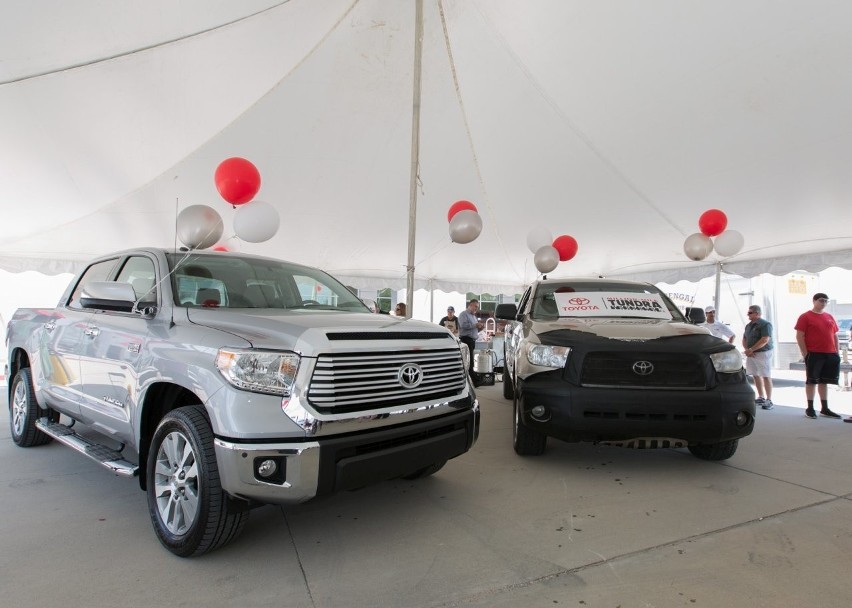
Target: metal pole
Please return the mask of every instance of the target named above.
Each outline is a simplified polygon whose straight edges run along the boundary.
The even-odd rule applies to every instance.
[[[716,309],[716,319],[721,319],[720,303],[721,281],[721,275],[722,265],[721,261],[716,263],[715,286],[715,293],[714,306]]]
[[[408,255],[406,270],[407,278],[407,288],[406,301],[407,316],[411,317],[413,310],[414,275],[417,201],[417,191],[419,167],[419,143],[420,121],[422,57],[423,27],[423,0],[416,0],[413,99],[411,151],[410,192]]]

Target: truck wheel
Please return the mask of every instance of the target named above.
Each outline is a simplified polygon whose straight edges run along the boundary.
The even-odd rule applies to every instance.
[[[35,423],[38,418],[46,416],[53,421],[58,420],[58,413],[52,410],[40,408],[36,401],[32,384],[31,372],[29,368],[21,368],[14,378],[11,391],[10,416],[11,435],[14,442],[21,447],[32,447],[49,443],[51,438],[37,429]]]
[[[510,375],[508,371],[508,367],[505,362],[505,349],[504,351],[504,365],[502,378],[503,388],[503,395],[504,399],[510,400],[514,398],[514,387]]]
[[[248,510],[234,510],[221,486],[213,444],[212,430],[200,406],[188,406],[172,410],[162,419],[153,436],[147,458],[147,496],[150,517],[158,539],[171,552],[182,557],[200,555],[224,545],[240,533],[248,517]]]
[[[514,451],[519,455],[541,455],[545,450],[547,438],[545,434],[530,429],[523,425],[520,412],[520,404],[516,391],[513,401],[514,424],[513,425],[513,443]]]
[[[713,461],[725,460],[733,456],[737,449],[738,445],[738,439],[707,445],[689,445],[688,448],[693,455],[701,459]]]
[[[437,462],[406,475],[402,476],[405,480],[413,480],[423,478],[431,475],[437,472],[445,466],[446,460]]]

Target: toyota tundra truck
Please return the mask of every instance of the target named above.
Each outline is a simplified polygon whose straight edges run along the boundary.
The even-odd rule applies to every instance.
[[[754,393],[748,385],[740,354],[731,344],[690,323],[664,293],[651,284],[603,279],[542,279],[527,289],[518,304],[499,304],[495,316],[507,321],[504,344],[503,396],[513,401],[513,446],[518,455],[542,455],[548,436],[569,442],[596,442],[635,448],[686,448],[696,457],[708,460],[724,460],[734,455],[740,439],[753,432],[755,417]]]
[[[267,503],[289,504],[391,478],[411,479],[430,475],[472,447],[478,435],[480,408],[467,377],[463,349],[449,331],[429,323],[373,314],[350,290],[321,270],[271,259],[234,253],[166,250],[145,248],[105,256],[91,262],[70,284],[55,309],[19,309],[9,323],[7,335],[11,437],[18,446],[31,447],[55,440],[93,459],[120,476],[138,477],[157,537],[168,550],[180,556],[199,555],[227,543],[243,529],[251,507]]]

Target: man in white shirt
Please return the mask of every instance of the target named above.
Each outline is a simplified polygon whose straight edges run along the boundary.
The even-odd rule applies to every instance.
[[[707,328],[713,336],[723,339],[727,339],[729,343],[734,343],[735,333],[727,325],[715,320],[715,307],[711,305],[705,308],[706,322],[699,325],[699,326]]]

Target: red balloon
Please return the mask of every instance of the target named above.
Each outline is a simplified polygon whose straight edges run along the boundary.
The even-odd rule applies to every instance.
[[[212,248],[213,251],[222,252],[229,252],[228,248],[222,245],[217,245]]]
[[[261,181],[258,169],[248,160],[238,157],[232,157],[221,162],[215,171],[214,180],[218,191],[225,201],[234,205],[242,205],[252,200],[259,190]]]
[[[568,235],[562,235],[553,240],[552,246],[558,251],[560,261],[567,261],[573,258],[576,254],[578,250],[578,243],[574,238]]]
[[[451,205],[448,212],[448,222],[452,220],[453,216],[460,211],[465,210],[470,210],[478,213],[477,207],[469,201],[463,200],[459,200]]]
[[[698,223],[701,233],[709,237],[713,237],[719,235],[726,229],[727,223],[727,218],[725,213],[718,209],[709,209],[700,216]]]

